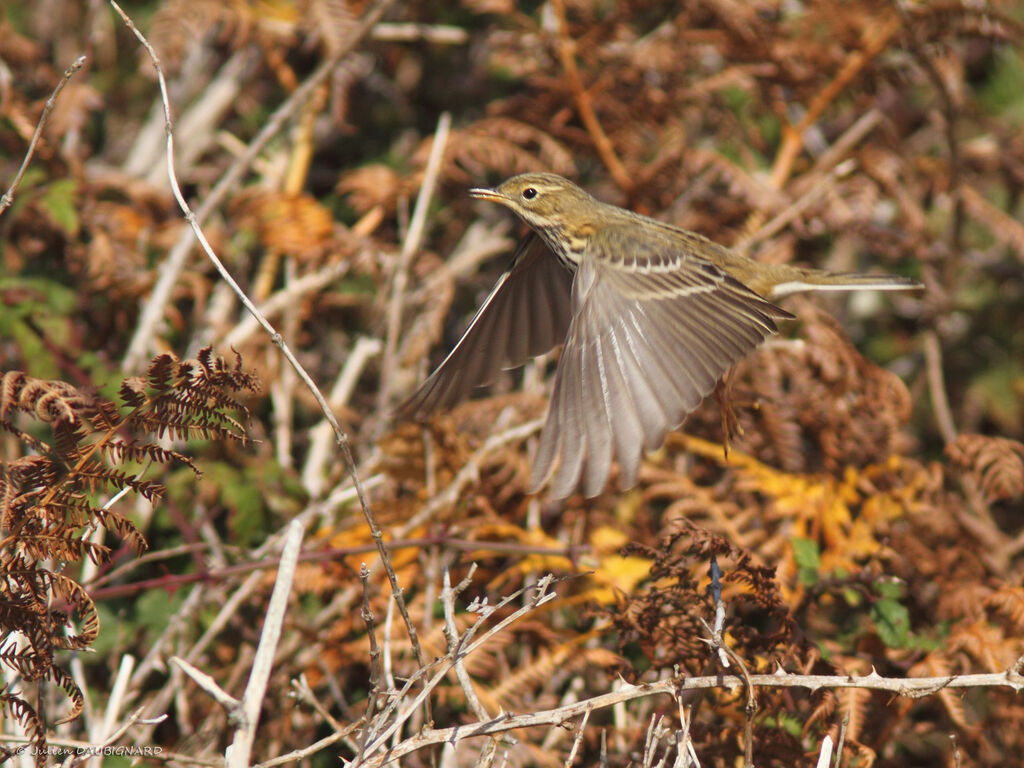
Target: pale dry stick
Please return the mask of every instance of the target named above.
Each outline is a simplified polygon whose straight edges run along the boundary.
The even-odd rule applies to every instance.
[[[78,748],[78,754],[70,756],[63,764],[66,768],[77,765],[89,757],[95,755],[103,755],[106,749],[122,738],[132,726],[139,722],[149,725],[158,725],[166,719],[166,715],[161,715],[155,718],[143,718],[142,714],[146,706],[138,708],[114,731],[102,742],[89,744]]]
[[[777,215],[760,227],[757,232],[743,238],[733,245],[734,250],[744,252],[756,243],[772,237],[788,225],[808,208],[815,203],[840,179],[850,174],[857,166],[856,160],[848,159],[837,165],[806,192]]]
[[[454,504],[463,488],[478,480],[480,463],[493,452],[506,445],[526,438],[538,431],[544,425],[544,419],[540,418],[495,434],[488,438],[482,446],[474,452],[445,489],[432,497],[422,508],[395,530],[395,537],[400,537],[432,517],[440,510]]]
[[[319,292],[333,281],[347,273],[351,267],[351,261],[347,259],[326,266],[297,278],[271,295],[257,306],[260,314],[269,319],[294,306],[302,297]],[[225,347],[237,348],[262,329],[258,320],[254,315],[246,315],[230,332],[225,335],[222,342]]]
[[[124,654],[121,659],[116,677],[105,706],[102,719],[98,724],[94,722],[90,728],[90,739],[95,742],[105,742],[115,731],[115,724],[125,699],[135,662],[135,657],[129,654]],[[100,762],[96,761],[94,756],[93,763],[99,766]]]
[[[590,714],[590,710],[586,710],[578,727],[576,735],[569,753],[564,763],[564,768],[571,768],[575,759],[576,754],[582,741],[586,726],[589,720]]]
[[[903,0],[893,0],[893,5],[898,13],[910,42],[909,47],[920,63],[938,94],[944,119],[945,139],[949,154],[949,166],[948,191],[953,200],[953,214],[949,219],[949,230],[948,237],[949,255],[944,264],[944,282],[947,289],[952,287],[957,276],[958,256],[962,250],[962,237],[965,207],[961,191],[961,164],[956,122],[960,111],[954,103],[945,79],[925,51],[926,43],[922,38],[909,16]]]
[[[682,696],[676,695],[676,700],[680,719],[681,729],[677,734],[677,756],[675,768],[688,768],[692,765],[699,768],[700,764],[690,733],[690,728],[692,720],[692,707],[684,702]]]
[[[480,755],[475,764],[474,768],[489,768],[493,763],[498,747],[498,741],[495,739],[488,739]],[[454,753],[454,746],[451,751]]]
[[[875,106],[862,115],[848,128],[822,153],[818,156],[810,170],[794,180],[793,185],[794,190],[799,190],[811,186],[819,179],[830,171],[846,158],[848,154],[882,122],[883,116],[882,111]]]
[[[198,611],[205,594],[205,586],[199,583],[189,594],[181,606],[170,618],[165,629],[156,640],[135,670],[132,676],[130,688],[139,689],[146,677],[156,668],[162,664],[163,655],[171,641],[172,636],[177,634],[185,625],[194,612]],[[169,701],[169,697],[160,702],[159,697],[155,697],[147,703],[150,712],[161,712]]]
[[[575,59],[574,42],[570,39],[565,13],[564,0],[553,0],[551,5],[558,23],[558,54],[562,67],[566,74],[577,105],[577,111],[603,162],[618,186],[625,192],[631,192],[635,186],[633,180],[615,153],[614,146],[603,129],[594,111],[590,94],[584,89]]]
[[[663,718],[656,713],[652,713],[645,734],[645,740],[641,764],[642,768],[652,768],[655,754],[660,740],[661,723]]]
[[[378,339],[360,336],[349,353],[341,370],[328,396],[329,403],[336,408],[344,406],[349,402],[359,378],[368,362],[382,350],[382,343]],[[331,455],[331,427],[325,420],[309,430],[307,456],[301,472],[303,486],[311,498],[319,498],[323,492],[327,483],[326,466]]]
[[[926,373],[932,404],[933,411],[939,431],[945,441],[948,445],[957,439],[957,431],[946,391],[943,369],[941,345],[937,333],[933,328],[924,332],[923,338],[926,366]]]
[[[407,234],[404,239],[395,268],[387,316],[387,326],[382,364],[378,402],[379,412],[386,413],[389,408],[397,360],[398,341],[401,330],[401,319],[408,279],[408,274],[413,255],[419,250],[425,225],[427,212],[437,181],[451,125],[451,116],[445,111],[439,118],[421,185]]]
[[[834,768],[840,768],[845,739],[849,724],[850,718],[849,713],[845,714],[841,723],[838,742],[836,750],[836,759]]]
[[[385,745],[454,666],[456,659],[447,656],[430,665],[420,667],[409,680],[400,693],[378,717],[383,723],[398,707],[414,679],[422,676],[426,681],[413,702],[407,706],[403,712],[398,712],[393,720],[365,749],[365,759],[371,759]],[[485,620],[497,610],[517,599],[527,588],[522,588],[503,599],[494,607],[474,602],[467,610],[480,613],[479,618],[463,635],[460,657],[465,658],[495,634],[557,596],[546,591],[555,578],[549,574],[541,579],[533,589],[534,593],[529,602],[498,623],[473,643],[468,642]],[[443,661],[447,661],[443,668],[428,681],[425,677],[428,670]],[[395,745],[384,751],[389,757],[401,745]],[[361,765],[365,762],[361,760],[351,765]]]
[[[787,123],[783,127],[781,144],[773,165],[769,183],[774,189],[781,189],[791,175],[795,161],[803,148],[803,134],[817,121],[824,111],[853,80],[885,47],[890,39],[899,31],[900,21],[895,15],[881,24],[872,27],[862,49],[851,52],[838,72],[812,99],[797,125]]]
[[[241,720],[236,729],[233,741],[224,754],[227,768],[244,768],[248,765],[260,712],[273,664],[274,653],[278,643],[289,599],[302,542],[303,526],[294,520],[290,525],[281,556],[276,580],[271,596],[252,667],[252,671],[240,704],[236,711]]]
[[[816,768],[830,768],[830,764],[833,751],[833,742],[830,735],[826,734],[823,739],[816,764]]]
[[[469,36],[465,29],[456,26],[439,24],[435,25],[416,23],[392,23],[379,23],[373,30],[371,35],[374,40],[394,42],[411,42],[421,40],[434,44],[443,44],[456,45],[468,42]]]
[[[355,751],[359,748],[348,736],[356,731],[365,721],[364,717],[359,718],[354,722],[346,726],[333,717],[326,707],[315,695],[309,685],[304,672],[297,682],[293,680],[292,684],[297,693],[296,699],[300,702],[308,702],[332,729],[341,736],[336,740],[343,741],[350,750]]]
[[[169,661],[176,666],[200,688],[224,708],[227,712],[232,713],[238,709],[240,701],[222,689],[214,678],[178,656],[172,656]]]
[[[294,468],[293,455],[293,432],[295,404],[296,377],[292,368],[288,366],[281,366],[277,376],[270,384],[268,393],[271,401],[273,438],[273,450],[277,465],[289,471]],[[300,319],[297,305],[293,304],[285,311],[281,321],[282,337],[294,341],[298,336]],[[286,286],[296,279],[294,258],[289,256],[284,259],[284,278]],[[268,258],[273,258],[272,254],[268,254]]]
[[[348,435],[341,427],[322,394],[281,336],[261,314],[233,279],[214,252],[200,226],[200,221],[219,204],[231,184],[236,181],[263,144],[283,125],[285,119],[329,73],[335,62],[360,40],[394,0],[379,0],[364,13],[363,20],[331,59],[323,65],[280,107],[250,146],[250,151],[236,162],[215,187],[197,212],[192,212],[182,194],[174,173],[173,136],[166,82],[157,55],[148,41],[114,0],[108,0],[147,51],[156,70],[165,112],[167,140],[167,167],[169,180],[176,200],[200,245],[221,276],[232,288],[248,311],[259,319],[260,324],[311,392],[335,433],[364,515],[407,629],[417,661],[422,665],[423,653],[381,531],[373,515],[359,475]],[[183,251],[176,260],[174,250],[165,263],[167,271],[161,276],[139,320],[139,329],[126,355],[125,366],[134,361],[148,343],[148,331],[140,345],[135,344],[144,328],[154,329],[191,246],[191,240],[186,231],[175,247],[182,245]],[[150,307],[156,305],[159,316],[145,320]],[[165,295],[158,298],[161,284]],[[168,282],[164,280],[168,273],[173,273]]]
[[[457,596],[469,586],[476,569],[477,564],[473,563],[464,579],[456,587],[452,587],[449,567],[445,567],[443,574],[443,585],[441,595],[444,617],[444,632],[450,655],[453,660],[456,676],[462,688],[471,711],[478,720],[487,720],[491,717],[480,700],[473,686],[472,681],[465,667],[460,651],[462,643],[455,620],[455,603]]]
[[[223,604],[220,610],[201,637],[193,645],[184,657],[189,664],[197,662],[209,643],[213,640],[249,597],[263,578],[262,569],[257,569],[250,573],[242,584]],[[151,699],[148,704],[150,711],[160,712],[167,708],[175,695],[174,681],[169,679]],[[139,686],[161,657],[151,651],[133,677],[133,686]],[[139,735],[140,742],[145,742],[152,738],[152,728],[142,729]],[[190,611],[179,610],[174,621],[181,622]],[[193,594],[204,594],[204,588],[200,584],[189,597],[190,602]],[[158,645],[155,650],[162,650],[162,646]]]
[[[269,768],[303,760],[335,744],[348,738],[359,726],[363,724],[361,720],[347,726],[344,730],[330,735],[308,746],[254,765],[251,768]]]
[[[340,722],[330,713],[326,707],[316,696],[309,685],[307,678],[303,671],[297,680],[292,679],[291,683],[297,702],[307,702],[321,717],[326,723],[336,731],[344,730],[346,726]]]
[[[206,84],[198,98],[181,113],[176,122],[178,136],[182,138],[176,149],[176,164],[188,174],[203,154],[216,146],[217,127],[223,118],[237,103],[239,95],[244,89],[243,76],[257,66],[258,57],[252,48],[246,48],[235,53],[220,67],[211,81]],[[152,160],[158,156],[159,148],[158,144],[150,149],[147,156],[139,157],[139,163],[149,171],[144,174],[144,179],[155,187],[161,181],[161,168]]]
[[[16,192],[31,161],[46,123],[56,104],[57,99],[61,92],[76,72],[80,71],[86,60],[86,55],[81,55],[67,68],[45,104],[21,165],[8,189],[0,198],[0,216],[14,201]]]
[[[298,109],[331,74],[338,62],[355,47],[380,19],[395,0],[376,0],[364,13],[359,23],[338,47],[333,56],[320,65],[274,112],[260,131],[248,145],[246,152],[236,159],[210,192],[190,219],[189,224],[198,227],[219,207],[269,141],[275,136]],[[185,227],[162,266],[160,277],[142,311],[136,331],[122,365],[123,370],[134,371],[145,362],[156,327],[160,322],[174,286],[177,282],[193,244],[191,227]],[[148,50],[153,61],[158,64],[159,60],[133,22],[113,0],[109,0],[124,22]],[[165,102],[165,131],[170,137],[169,105]],[[162,79],[162,70],[158,69],[158,79]]]
[[[375,618],[369,603],[369,570],[364,562],[360,570],[360,581],[362,585],[363,602],[360,616],[366,626],[368,635],[370,656],[370,673],[367,709],[363,717],[367,725],[360,743],[357,761],[361,760],[370,737],[370,728],[378,700],[384,693],[380,690],[381,672],[381,652],[377,642]]]

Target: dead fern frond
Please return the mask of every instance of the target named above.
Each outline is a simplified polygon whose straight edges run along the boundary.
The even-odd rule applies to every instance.
[[[994,436],[975,434],[960,434],[954,442],[946,446],[946,453],[953,464],[973,477],[981,488],[987,502],[992,503],[1024,494],[1024,444],[1016,440]]]
[[[6,720],[10,719],[18,723],[23,732],[27,734],[36,756],[35,761],[36,768],[44,768],[47,763],[46,756],[48,752],[45,726],[35,709],[30,706],[21,696],[10,692],[6,685],[0,686],[0,719]],[[0,765],[19,755],[25,747],[10,749],[0,746]]]
[[[125,487],[151,501],[163,494],[163,484],[143,479],[132,464],[167,463],[197,468],[186,456],[151,441],[164,433],[248,441],[241,423],[223,411],[244,410],[235,393],[259,388],[255,376],[243,370],[238,355],[232,367],[205,348],[192,360],[181,361],[169,354],[154,359],[147,378],[124,381],[121,406],[61,381],[42,381],[17,370],[4,373],[0,382],[0,430],[13,434],[32,454],[0,463],[0,637],[20,636],[21,644],[0,644],[0,664],[14,669],[27,680],[50,680],[63,689],[72,705],[65,721],[79,716],[85,700],[73,679],[53,663],[55,651],[89,648],[99,633],[99,616],[92,598],[75,580],[59,571],[59,567],[86,557],[99,564],[109,556],[110,548],[90,541],[83,535],[94,525],[110,530],[140,553],[147,547],[144,537],[135,525],[118,511],[96,505],[96,495]],[[7,709],[31,727],[35,713],[9,693]],[[50,439],[31,436],[15,422],[29,417],[49,427]],[[143,438],[130,438],[130,432],[140,433]]]
[[[540,168],[564,175],[575,175],[575,165],[570,151],[548,133],[524,122],[505,117],[483,119],[465,128],[452,132],[446,148],[442,173],[448,179],[462,183],[485,178],[490,174],[508,176]],[[416,158],[424,165],[429,146],[429,141],[419,148]]]

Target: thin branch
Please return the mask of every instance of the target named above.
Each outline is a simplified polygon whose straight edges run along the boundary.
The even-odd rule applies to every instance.
[[[782,189],[791,174],[794,163],[803,148],[804,134],[820,117],[824,111],[868,64],[880,53],[900,28],[900,20],[894,13],[881,25],[871,27],[872,35],[865,43],[863,49],[853,51],[848,57],[844,65],[828,84],[813,98],[799,122],[795,126],[787,124],[783,128],[782,143],[774,163],[769,184],[776,189]]]
[[[249,758],[263,701],[273,664],[274,655],[280,636],[302,543],[303,527],[294,520],[289,526],[273,591],[271,596],[247,687],[236,711],[241,721],[237,726],[232,744],[225,751],[225,760],[228,768],[246,768],[249,764]]]
[[[611,141],[603,129],[594,111],[590,95],[584,88],[576,63],[574,51],[575,45],[569,35],[563,0],[552,0],[551,6],[558,22],[558,55],[576,102],[578,113],[593,142],[599,155],[618,186],[627,193],[631,192],[635,186],[632,178],[617,156]]]
[[[380,412],[387,413],[394,379],[394,372],[397,362],[398,339],[401,331],[401,320],[409,269],[413,255],[419,250],[425,225],[427,211],[435,188],[450,130],[451,121],[450,114],[445,112],[439,118],[423,178],[408,231],[404,239],[395,269],[387,317],[387,327],[378,400]]]
[[[479,720],[491,719],[476,693],[463,661],[462,644],[455,620],[455,601],[457,596],[468,587],[476,570],[476,563],[472,564],[466,577],[460,584],[453,588],[451,584],[450,572],[448,568],[444,569],[441,599],[444,615],[444,634],[448,645],[449,653],[454,662],[456,676],[465,694],[470,709]]]
[[[81,54],[65,71],[61,79],[48,99],[41,114],[21,165],[8,189],[0,199],[0,216],[14,201],[15,194],[30,163],[46,123],[55,106],[58,97],[73,75],[83,67],[87,57]]]
[[[925,356],[927,377],[934,415],[941,435],[947,444],[955,441],[958,434],[946,391],[942,359],[942,351],[937,332],[933,328],[924,332],[923,341]]]
[[[552,709],[521,715],[503,714],[485,722],[470,723],[443,729],[426,729],[366,764],[376,766],[395,760],[430,745],[492,735],[529,727],[558,725],[582,715],[587,711],[607,708],[620,703],[657,695],[675,696],[679,691],[713,689],[734,689],[745,684],[740,676],[734,674],[670,679],[636,685],[625,683],[618,690]],[[955,689],[1005,687],[1018,692],[1024,691],[1024,677],[1011,671],[999,673],[975,674],[914,678],[887,678],[874,673],[863,677],[853,676],[800,675],[785,673],[750,675],[750,686],[773,689],[784,688],[805,688],[811,690],[857,688],[886,691],[895,695],[917,698],[934,694],[946,688]]]

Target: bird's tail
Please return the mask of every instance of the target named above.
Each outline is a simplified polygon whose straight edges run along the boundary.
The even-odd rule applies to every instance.
[[[775,284],[768,299],[778,299],[794,293],[809,291],[853,291],[857,290],[890,291],[921,290],[925,286],[914,279],[900,276],[847,273],[840,273],[809,269],[801,270],[790,279]]]

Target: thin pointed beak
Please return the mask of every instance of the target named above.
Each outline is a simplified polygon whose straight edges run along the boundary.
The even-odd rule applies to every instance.
[[[477,199],[482,199],[497,202],[501,202],[505,200],[505,197],[494,189],[482,188],[473,188],[469,190],[470,196]]]

